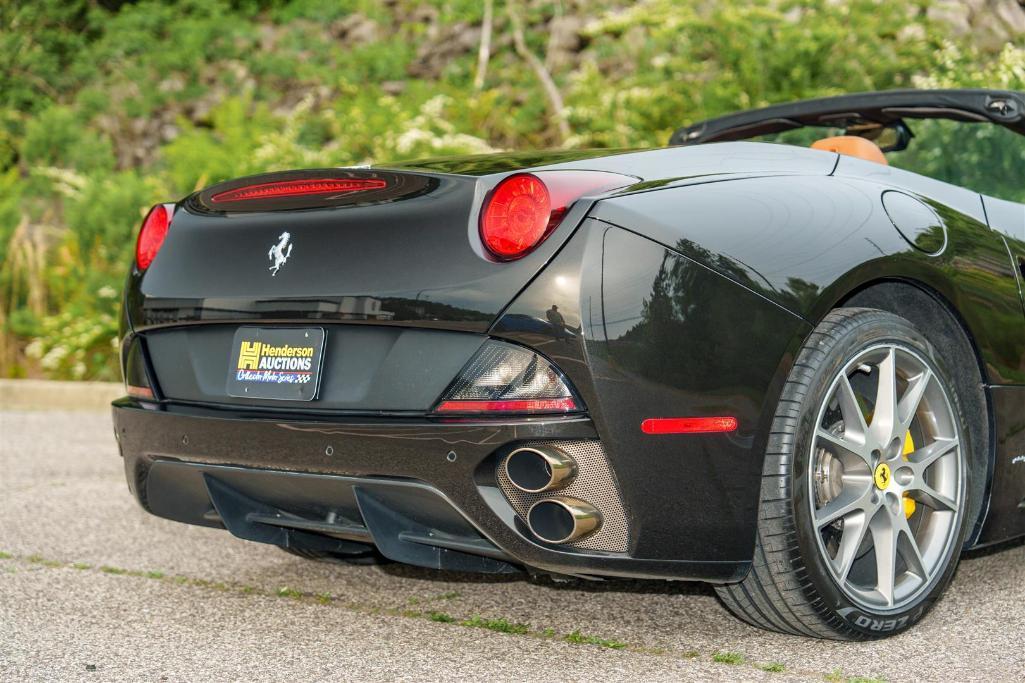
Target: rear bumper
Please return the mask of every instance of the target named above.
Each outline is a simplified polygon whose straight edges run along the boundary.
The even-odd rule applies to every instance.
[[[123,398],[113,405],[114,426],[131,490],[147,511],[180,522],[226,528],[242,538],[270,543],[330,549],[330,543],[372,542],[391,559],[434,568],[502,572],[521,566],[559,574],[731,582],[741,579],[749,569],[750,562],[636,558],[628,552],[608,552],[545,544],[533,538],[502,491],[495,468],[503,454],[516,444],[541,440],[582,442],[598,439],[593,423],[586,417],[527,419],[504,423],[355,418],[341,421],[277,419],[271,414],[140,403]],[[628,517],[637,511],[627,506]]]

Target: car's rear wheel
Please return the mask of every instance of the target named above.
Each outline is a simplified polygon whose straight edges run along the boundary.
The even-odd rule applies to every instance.
[[[743,582],[717,589],[728,609],[755,626],[784,632],[839,639],[860,639],[892,635],[919,621],[947,586],[954,572],[966,530],[968,433],[953,382],[926,336],[901,317],[871,309],[838,309],[827,316],[802,347],[781,396],[770,436],[762,483],[762,499],[753,569]]]

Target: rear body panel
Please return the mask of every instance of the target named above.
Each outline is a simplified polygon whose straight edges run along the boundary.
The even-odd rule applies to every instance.
[[[316,400],[300,407],[304,411],[379,413],[400,414],[406,412],[424,413],[429,410],[454,377],[485,340],[481,335],[380,326],[330,325],[326,328],[324,358]],[[231,372],[232,342],[237,326],[221,324],[192,326],[153,330],[144,336],[162,396],[166,399],[203,404],[230,404],[249,407],[283,408],[282,401],[229,397],[225,384]]]

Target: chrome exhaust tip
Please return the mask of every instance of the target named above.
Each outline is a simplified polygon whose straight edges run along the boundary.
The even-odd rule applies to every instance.
[[[504,462],[505,473],[512,484],[518,489],[526,493],[539,493],[561,489],[569,485],[577,475],[577,464],[571,457],[559,449],[551,446],[521,447],[508,455]]]
[[[532,533],[546,542],[554,544],[563,544],[581,539],[596,531],[602,525],[602,517],[600,512],[587,502],[578,499],[566,497],[561,497],[538,501],[529,509],[527,517],[528,527]]]

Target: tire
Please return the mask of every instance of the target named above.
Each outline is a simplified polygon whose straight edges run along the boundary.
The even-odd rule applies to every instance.
[[[387,564],[391,562],[374,548],[368,546],[367,551],[346,554],[292,547],[286,547],[278,546],[286,553],[309,560],[335,564],[352,565],[370,565]]]
[[[746,622],[762,629],[820,638],[860,640],[892,636],[919,622],[951,582],[967,530],[969,453],[973,453],[961,403],[939,353],[923,333],[901,317],[875,309],[835,309],[818,325],[802,347],[781,394],[769,437],[761,484],[761,500],[752,570],[742,582],[716,588],[727,609]]]

